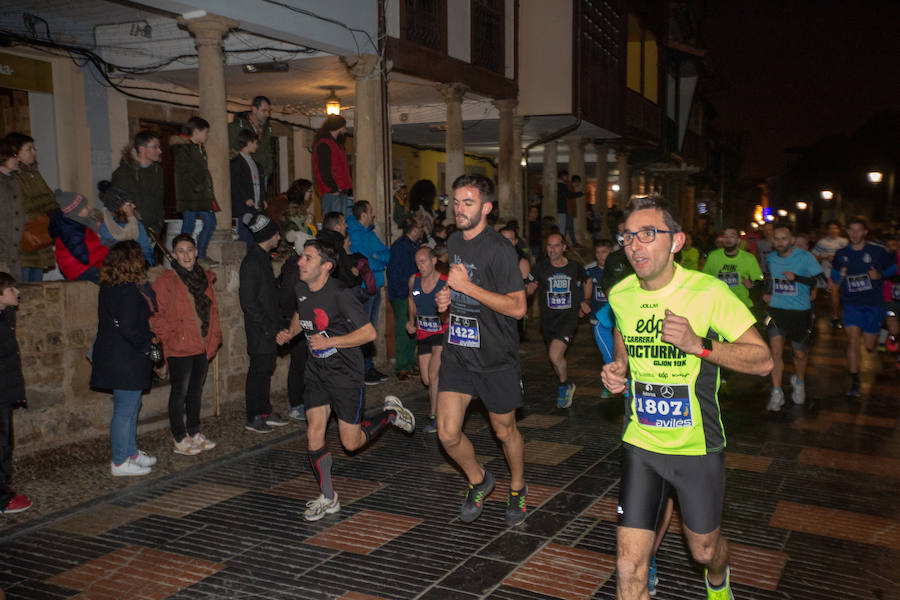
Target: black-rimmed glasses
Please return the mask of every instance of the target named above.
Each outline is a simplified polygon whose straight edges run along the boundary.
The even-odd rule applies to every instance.
[[[649,244],[654,241],[658,233],[668,233],[673,234],[677,232],[675,231],[658,229],[654,228],[649,228],[645,229],[642,229],[636,232],[626,231],[621,234],[616,234],[616,239],[619,244],[624,247],[631,245],[635,237],[643,244]]]

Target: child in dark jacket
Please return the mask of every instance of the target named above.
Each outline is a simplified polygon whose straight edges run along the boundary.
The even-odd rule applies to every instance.
[[[55,244],[55,255],[60,271],[67,280],[86,280],[98,283],[99,271],[109,250],[102,242],[98,234],[99,224],[97,220],[90,216],[86,198],[81,194],[56,190],[55,197],[60,209],[50,217],[49,233]]]
[[[19,291],[16,287],[16,280],[8,273],[0,271],[0,389],[4,390],[0,397],[0,513],[12,514],[27,510],[33,504],[29,498],[10,489],[12,474],[12,455],[14,439],[13,422],[13,410],[20,407],[26,407],[25,387],[18,344],[15,337],[15,311],[18,304]]]

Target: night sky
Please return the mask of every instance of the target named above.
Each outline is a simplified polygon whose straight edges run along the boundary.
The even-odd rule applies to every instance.
[[[788,147],[804,146],[828,135],[851,132],[878,111],[900,108],[900,0],[859,0],[855,2],[783,0],[709,0],[703,33],[712,63],[719,72],[728,89],[712,92],[711,98],[718,114],[715,124],[721,130],[730,133],[744,131],[746,144],[741,176],[747,178],[765,177],[779,172],[790,158],[783,150]]]

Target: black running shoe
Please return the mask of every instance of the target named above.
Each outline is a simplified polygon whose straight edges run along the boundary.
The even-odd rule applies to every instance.
[[[485,469],[483,481],[477,485],[469,483],[465,498],[460,510],[460,520],[466,523],[472,522],[480,516],[483,508],[483,502],[493,489],[495,483],[494,478],[490,472]]]
[[[846,396],[854,398],[859,398],[861,394],[860,393],[860,384],[858,381],[854,381],[848,390]]]
[[[525,520],[527,510],[526,501],[528,488],[527,483],[522,490],[518,491],[509,490],[507,498],[507,504],[505,514],[505,518],[507,526],[515,526],[520,524]]]
[[[842,321],[838,318],[832,318],[831,321],[832,328],[837,330],[843,328]]]

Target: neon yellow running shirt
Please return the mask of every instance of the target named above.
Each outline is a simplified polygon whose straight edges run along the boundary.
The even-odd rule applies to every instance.
[[[725,449],[725,438],[718,401],[719,371],[717,364],[687,354],[660,339],[666,309],[688,319],[696,335],[716,340],[735,341],[756,322],[749,310],[729,289],[725,283],[712,276],[683,268],[676,264],[674,278],[663,289],[652,291],[642,290],[636,275],[630,275],[610,290],[609,303],[615,315],[616,325],[623,337],[627,349],[631,383],[631,398],[626,410],[623,441],[652,452],[679,455],[703,455]]]

